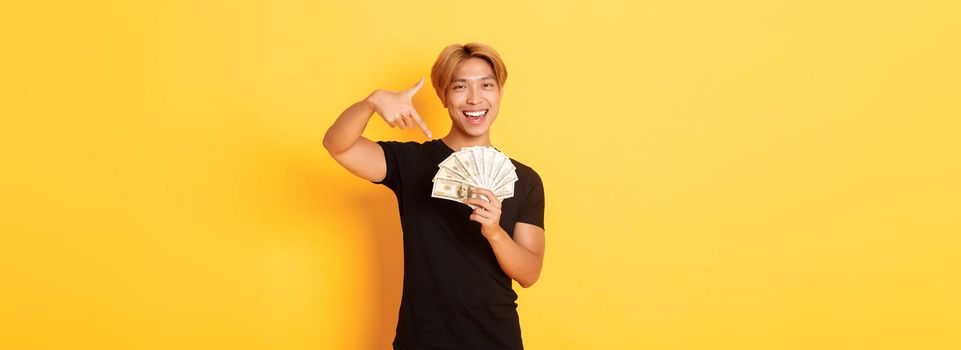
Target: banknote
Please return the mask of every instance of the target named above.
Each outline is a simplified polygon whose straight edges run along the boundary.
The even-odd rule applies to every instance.
[[[468,197],[472,190],[476,188],[491,190],[499,201],[513,197],[515,183],[518,179],[516,173],[516,168],[508,157],[502,152],[492,147],[475,146],[473,147],[464,147],[459,151],[453,153],[438,165],[438,170],[433,179],[432,197],[446,199],[463,203]],[[472,197],[487,200],[487,198],[475,193]],[[476,209],[476,205],[468,204],[472,209]]]

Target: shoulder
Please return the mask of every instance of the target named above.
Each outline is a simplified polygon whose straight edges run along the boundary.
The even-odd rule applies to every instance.
[[[388,177],[407,177],[409,169],[411,169],[423,159],[425,159],[426,147],[424,144],[412,141],[375,141],[383,150],[384,160],[388,169]]]
[[[543,183],[541,178],[537,171],[536,171],[531,167],[515,159],[510,158],[511,162],[515,166],[515,170],[519,180],[523,183],[527,185],[528,188],[543,187]]]
[[[543,182],[538,172],[531,167],[514,159],[510,159],[515,166],[515,169],[518,180],[515,190],[515,196],[519,198],[518,207],[518,221],[527,223],[544,228],[543,223],[543,216],[545,205],[545,190]]]
[[[414,149],[423,148],[425,145],[425,143],[421,143],[414,141],[399,141],[387,140],[384,140],[375,142],[383,146],[387,146],[391,147],[407,149]]]
[[[426,148],[426,144],[413,141],[403,141],[384,140],[375,142],[382,147],[387,152],[403,155],[414,155],[423,152]]]

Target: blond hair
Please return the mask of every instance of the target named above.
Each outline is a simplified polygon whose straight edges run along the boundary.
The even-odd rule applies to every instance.
[[[479,43],[468,43],[464,45],[455,44],[445,47],[437,58],[431,70],[431,82],[436,92],[442,103],[446,106],[446,96],[453,77],[455,67],[461,62],[469,58],[475,57],[483,59],[490,64],[494,73],[499,88],[503,87],[507,77],[507,70],[502,60],[499,55],[494,49],[487,45]]]

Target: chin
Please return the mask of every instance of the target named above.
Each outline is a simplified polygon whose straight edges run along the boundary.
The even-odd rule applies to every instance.
[[[477,130],[468,131],[465,133],[473,137],[480,137],[488,133],[489,131],[489,127],[488,129],[481,130],[483,131]]]
[[[475,137],[481,136],[485,134],[489,131],[489,127],[479,128],[481,127],[470,127],[472,126],[458,124],[457,129],[463,134],[468,136]]]

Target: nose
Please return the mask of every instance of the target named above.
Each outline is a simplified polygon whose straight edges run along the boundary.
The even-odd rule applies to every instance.
[[[474,88],[469,86],[468,91],[466,103],[473,105],[480,103],[480,99],[478,98]]]

